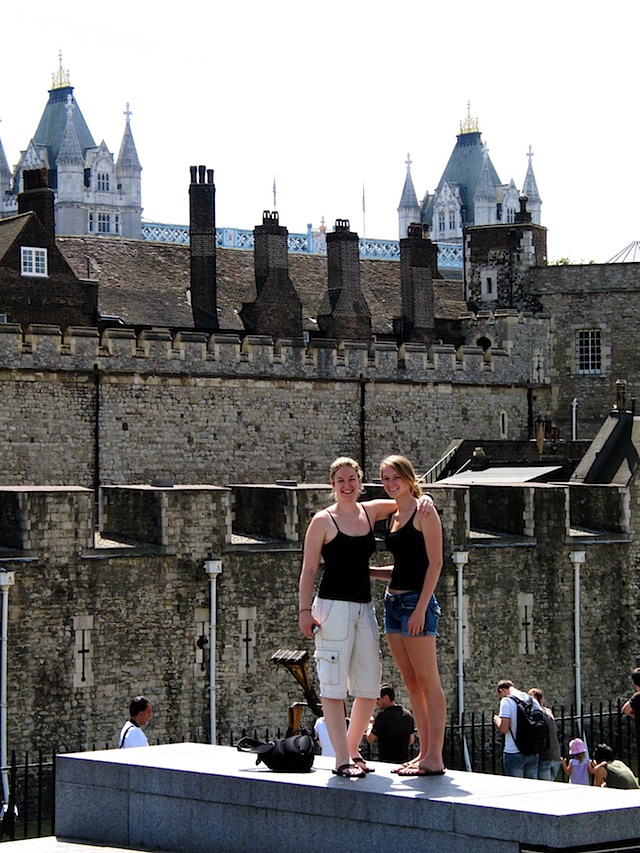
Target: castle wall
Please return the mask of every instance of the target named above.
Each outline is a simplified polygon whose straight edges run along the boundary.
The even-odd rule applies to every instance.
[[[215,696],[218,734],[223,741],[247,728],[285,730],[289,704],[304,697],[290,674],[268,662],[277,649],[313,649],[297,629],[297,588],[304,532],[313,512],[330,501],[328,486],[243,486],[242,524],[249,528],[253,518],[272,520],[255,536],[234,532],[234,489],[211,487],[114,487],[105,489],[102,533],[93,547],[93,494],[89,489],[0,487],[3,509],[11,505],[17,535],[5,523],[0,532],[0,568],[16,573],[8,594],[8,747],[19,749],[74,749],[114,743],[131,695],[142,691],[153,700],[155,714],[147,732],[151,741],[208,740],[209,726],[210,580],[204,567],[209,559],[221,559],[222,570],[216,582]],[[638,583],[637,519],[640,502],[638,487],[611,489],[606,501],[615,517],[631,508],[630,532],[616,540],[613,532],[578,536],[571,529],[570,487],[541,484],[481,489],[484,503],[510,507],[509,518],[495,520],[492,535],[477,530],[482,518],[473,488],[432,485],[431,489],[443,521],[444,566],[437,592],[443,611],[438,644],[441,675],[451,714],[457,709],[457,575],[451,551],[465,549],[469,557],[463,576],[464,679],[467,710],[494,710],[496,680],[507,676],[526,688],[541,684],[550,704],[570,706],[575,700],[574,661],[574,568],[569,555],[575,549],[587,552],[581,568],[582,697],[585,706],[625,695],[636,652]],[[400,701],[408,701],[383,639],[383,676],[397,685]],[[374,596],[380,616],[384,585],[374,584]],[[318,688],[313,658],[308,665],[312,684]],[[374,559],[381,565],[389,559],[381,550]],[[380,487],[368,489],[366,497],[376,497]]]
[[[531,291],[541,300],[553,319],[551,326],[549,375],[553,386],[553,401],[554,419],[565,433],[571,433],[572,401],[576,397],[580,437],[594,437],[616,398],[615,382],[621,378],[628,382],[628,398],[637,397],[640,386],[640,369],[637,356],[637,295],[640,288],[640,265],[631,263],[601,265],[560,266],[537,269],[531,273]],[[599,328],[602,342],[602,374],[579,375],[576,370],[576,331]]]
[[[502,423],[508,424],[507,438],[527,439],[529,419],[527,356],[511,358],[512,341],[503,345],[498,339],[487,352],[476,346],[437,346],[350,343],[277,341],[267,337],[179,332],[173,335],[167,330],[108,329],[101,338],[93,329],[70,329],[63,335],[56,327],[38,326],[24,331],[18,326],[0,326],[0,384],[3,402],[0,417],[4,461],[0,483],[82,484],[148,482],[161,476],[179,482],[269,482],[280,478],[323,482],[332,459],[345,452],[363,460],[375,476],[377,462],[391,450],[407,453],[419,469],[428,470],[455,437],[500,438]],[[512,339],[522,332],[516,323]]]

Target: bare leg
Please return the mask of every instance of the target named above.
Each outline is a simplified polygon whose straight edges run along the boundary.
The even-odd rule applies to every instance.
[[[442,688],[437,663],[435,637],[404,637],[400,634],[388,634],[387,639],[393,656],[402,676],[409,695],[420,743],[420,752],[415,762],[431,771],[437,772],[444,768],[442,755],[446,722],[446,700]]]
[[[331,699],[326,697],[322,697],[322,707],[328,734],[334,749],[336,760],[336,769],[343,765],[351,762],[351,757],[347,741],[347,730],[345,720],[345,707],[343,699]]]
[[[356,697],[353,703],[347,737],[349,750],[350,760],[359,756],[360,744],[364,733],[369,723],[376,704],[376,698]]]

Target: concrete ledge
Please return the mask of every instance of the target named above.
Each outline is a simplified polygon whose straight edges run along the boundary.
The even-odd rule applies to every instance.
[[[61,837],[118,846],[198,853],[212,850],[275,853],[298,846],[316,853],[333,852],[347,844],[349,848],[386,846],[423,849],[426,842],[446,845],[447,853],[519,853],[521,843],[528,849],[578,850],[592,845],[633,840],[640,835],[640,791],[617,791],[453,771],[436,778],[401,778],[390,772],[394,765],[376,763],[376,772],[361,780],[339,779],[331,773],[332,760],[318,757],[310,774],[277,774],[256,763],[253,756],[228,747],[186,743],[125,750],[114,750],[58,756],[56,764],[56,834]]]

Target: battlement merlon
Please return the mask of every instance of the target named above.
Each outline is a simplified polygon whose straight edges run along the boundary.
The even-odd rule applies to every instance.
[[[76,486],[0,486],[0,565],[33,559],[64,566],[72,559],[94,559],[145,554],[150,557],[169,556],[203,562],[230,551],[247,550],[300,549],[311,517],[329,501],[330,485],[281,480],[271,484],[209,485],[171,485],[168,480],[150,484],[102,486],[101,491],[101,532],[94,537],[94,491]],[[575,483],[510,483],[497,480],[460,485],[429,483],[429,489],[443,514],[445,539],[453,545],[484,548],[512,542],[526,545],[549,540],[568,547],[573,542],[629,542],[629,487]],[[474,535],[474,531],[492,531],[491,537]],[[377,484],[365,484],[367,490],[381,489]],[[606,531],[601,518],[607,518]]]
[[[0,370],[79,371],[130,374],[184,375],[266,379],[334,380],[456,382],[485,381],[489,371],[496,381],[521,383],[527,371],[523,369],[522,360],[512,357],[516,350],[528,353],[534,348],[543,349],[550,319],[506,310],[495,310],[460,316],[461,332],[466,342],[457,348],[450,344],[396,344],[393,340],[337,341],[328,339],[274,338],[267,336],[185,330],[173,332],[165,328],[146,329],[138,333],[132,328],[108,328],[100,335],[95,328],[71,327],[63,332],[59,327],[42,325],[23,328],[15,324],[0,324]],[[516,347],[521,336],[526,346]]]

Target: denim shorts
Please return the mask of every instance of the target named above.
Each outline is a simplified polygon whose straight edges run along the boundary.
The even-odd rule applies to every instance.
[[[385,633],[400,633],[404,636],[411,636],[408,631],[408,621],[418,602],[420,596],[419,592],[411,592],[392,594],[386,592],[384,602],[385,607],[384,614],[384,627]],[[425,623],[422,633],[412,636],[438,636],[438,626],[441,609],[434,594],[432,596],[425,615]]]

